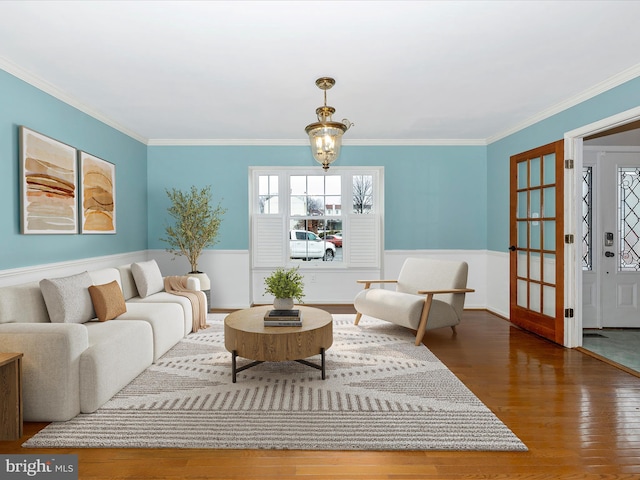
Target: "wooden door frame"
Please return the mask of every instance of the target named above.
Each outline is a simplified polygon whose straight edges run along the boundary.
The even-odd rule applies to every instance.
[[[581,202],[576,198],[577,192],[582,192],[583,144],[583,138],[599,133],[636,121],[640,119],[640,106],[578,128],[565,133],[564,138],[565,159],[574,159],[574,168],[570,170],[565,169],[565,197],[564,201],[565,219],[565,233],[573,234],[576,241],[572,244],[565,244],[565,286],[564,291],[566,308],[572,308],[575,316],[565,318],[564,339],[564,345],[571,348],[582,346],[582,270],[581,255],[576,246],[582,244],[577,240],[582,238],[582,219]]]

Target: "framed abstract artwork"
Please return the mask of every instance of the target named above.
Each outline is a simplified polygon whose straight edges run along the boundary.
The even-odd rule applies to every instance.
[[[77,182],[77,149],[22,126],[19,130],[20,144],[21,204],[21,233],[26,234],[74,234],[78,232]]]
[[[81,215],[80,216],[82,234],[116,234],[116,214],[115,165],[111,163],[82,151],[79,154],[81,191],[80,202]]]

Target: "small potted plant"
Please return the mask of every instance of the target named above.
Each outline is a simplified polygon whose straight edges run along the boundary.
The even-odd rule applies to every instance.
[[[274,296],[274,309],[281,310],[292,309],[294,304],[293,299],[301,303],[304,296],[304,288],[303,277],[298,271],[298,267],[288,269],[278,268],[269,276],[265,278],[265,294],[270,294]]]

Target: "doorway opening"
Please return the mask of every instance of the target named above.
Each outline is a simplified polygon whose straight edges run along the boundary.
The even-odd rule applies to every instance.
[[[576,194],[564,205],[573,215],[576,236],[573,273],[575,280],[573,287],[576,314],[569,332],[567,346],[580,347],[596,356],[635,372],[640,372],[640,362],[637,357],[637,347],[640,343],[640,256],[636,262],[635,251],[640,252],[640,107],[566,134],[565,150],[575,159],[573,182]],[[571,267],[567,263],[568,277],[571,277]]]

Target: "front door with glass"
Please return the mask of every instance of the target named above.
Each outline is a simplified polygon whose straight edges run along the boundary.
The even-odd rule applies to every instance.
[[[599,275],[600,279],[602,312],[600,326],[605,327],[631,327],[640,328],[640,308],[638,295],[640,288],[640,153],[609,153],[600,156],[599,167],[601,174],[599,195],[601,212],[599,233],[601,242]]]

